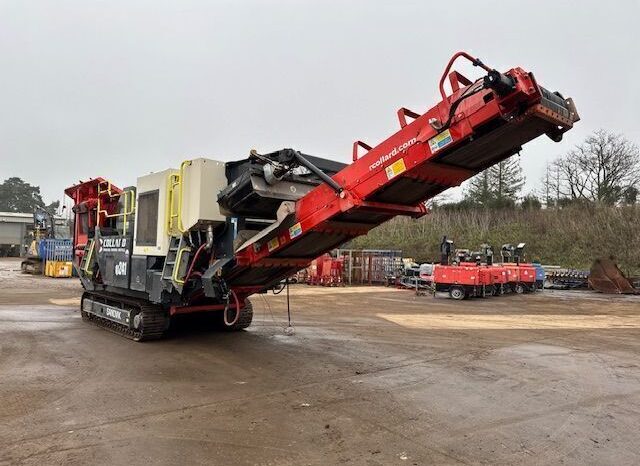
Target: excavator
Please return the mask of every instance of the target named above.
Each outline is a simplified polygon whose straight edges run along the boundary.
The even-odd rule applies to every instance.
[[[352,160],[348,165],[288,148],[264,153],[252,149],[247,157],[229,163],[204,157],[183,161],[180,166],[139,177],[135,187],[119,187],[104,178],[94,178],[67,188],[65,192],[74,202],[74,264],[84,290],[80,307],[82,319],[139,342],[164,337],[176,315],[206,312],[217,316],[224,330],[243,330],[251,324],[253,312],[250,296],[268,291],[319,256],[397,216],[421,217],[429,213],[424,202],[520,151],[525,143],[544,135],[556,142],[580,119],[572,100],[539,84],[533,73],[518,66],[501,72],[465,52],[458,52],[450,59],[439,82],[440,102],[421,114],[403,107],[397,111],[399,130],[375,146],[359,140],[353,143]],[[452,68],[457,59],[465,59],[481,71],[473,81]]]
[[[21,263],[21,273],[26,274],[41,275],[43,272],[43,263],[44,259],[41,252],[41,242],[46,239],[55,239],[55,215],[42,207],[35,207],[33,215],[33,229],[29,234],[28,248],[26,252],[26,257]]]

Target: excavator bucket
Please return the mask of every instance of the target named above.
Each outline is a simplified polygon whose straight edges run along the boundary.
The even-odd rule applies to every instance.
[[[590,275],[588,282],[593,289],[600,292],[608,294],[636,294],[640,291],[635,289],[631,283],[617,266],[611,258],[597,258],[594,262],[591,268]]]

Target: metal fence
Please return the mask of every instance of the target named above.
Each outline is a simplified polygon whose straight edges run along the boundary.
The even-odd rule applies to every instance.
[[[360,285],[387,284],[388,277],[397,275],[399,271],[403,269],[402,250],[380,250],[366,249],[362,250],[348,249],[337,249],[335,254],[337,258],[342,258],[344,262],[344,280],[346,284],[353,285]]]
[[[50,261],[71,262],[73,258],[73,251],[72,240],[68,239],[46,239],[41,241],[39,247],[40,249],[39,254],[43,261],[47,262]]]

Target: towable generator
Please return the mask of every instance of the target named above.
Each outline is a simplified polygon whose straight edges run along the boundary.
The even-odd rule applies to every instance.
[[[375,147],[359,140],[353,144],[353,161],[348,165],[286,149],[268,153],[250,152],[248,158],[227,163],[203,158],[185,161],[180,166],[138,178],[136,186],[121,188],[100,177],[70,187],[64,191],[74,200],[75,225],[74,240],[75,266],[85,291],[81,303],[82,318],[137,341],[160,338],[169,327],[172,315],[216,311],[225,329],[236,330],[248,327],[252,319],[251,295],[269,290],[321,255],[398,215],[416,218],[428,213],[423,202],[522,150],[524,144],[544,134],[557,143],[579,118],[572,100],[539,85],[533,74],[517,66],[501,73],[462,51],[452,57],[439,83],[441,102],[421,114],[402,107],[397,111],[400,129]],[[473,81],[450,69],[457,58],[464,58],[484,71],[483,76]],[[448,76],[452,92],[444,92]]]
[[[464,264],[446,265],[438,264],[434,265],[432,277],[434,292],[447,292],[451,298],[458,300],[474,297],[485,297],[485,284],[482,282],[478,265],[471,263],[462,263]]]
[[[538,274],[536,267],[532,264],[523,262],[524,258],[524,251],[525,243],[520,243],[517,245],[506,244],[501,247],[502,262],[501,266],[507,271],[507,285],[508,291],[519,294],[533,292],[539,288],[536,283]]]

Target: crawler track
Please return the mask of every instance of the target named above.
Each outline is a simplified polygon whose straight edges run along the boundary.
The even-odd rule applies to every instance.
[[[135,341],[146,341],[159,339],[163,337],[169,326],[169,316],[167,312],[158,306],[155,306],[145,301],[120,296],[108,293],[88,292],[84,292],[82,298],[82,303],[86,299],[102,302],[109,305],[123,309],[134,310],[140,320],[138,328],[131,328],[125,325],[99,316],[95,314],[84,311],[83,307],[81,302],[81,315],[83,320],[93,323],[100,327]]]

